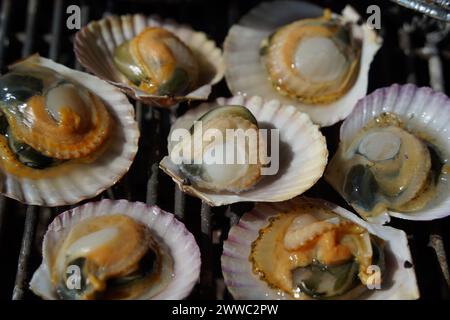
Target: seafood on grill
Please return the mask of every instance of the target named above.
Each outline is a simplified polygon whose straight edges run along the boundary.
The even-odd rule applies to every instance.
[[[224,54],[226,66],[226,79],[232,93],[260,94],[267,99],[275,98],[294,105],[304,112],[308,113],[312,120],[322,126],[331,125],[344,118],[349,114],[357,100],[365,95],[370,64],[381,43],[381,39],[365,24],[358,24],[359,15],[348,7],[339,15],[311,4],[301,2],[281,1],[283,2],[264,3],[255,8],[236,25],[231,28],[224,44]]]
[[[448,159],[449,155],[447,123],[440,118],[449,118],[441,111],[450,108],[450,103],[444,94],[433,92],[427,88],[418,88],[411,85],[401,86],[395,85],[391,87],[378,90],[361,101],[341,128],[341,140],[338,150],[330,162],[325,175],[326,179],[355,209],[359,214],[367,219],[384,221],[388,213],[407,219],[433,219],[448,214]]]
[[[297,299],[301,300],[320,299],[416,299],[419,295],[414,270],[404,266],[412,263],[405,232],[389,227],[369,224],[344,209],[320,199],[296,198],[285,202],[274,204],[257,204],[253,210],[243,216],[239,224],[232,228],[225,243],[222,258],[222,267],[224,278],[229,290],[236,299]]]
[[[231,105],[225,105],[210,110],[196,120],[190,129],[190,139],[184,139],[172,149],[173,154],[191,149],[191,152],[186,152],[179,167],[181,171],[195,187],[218,192],[225,191],[239,193],[249,189],[257,183],[261,176],[261,168],[264,160],[261,155],[265,155],[266,143],[259,135],[258,128],[258,123],[251,111],[243,106]],[[227,145],[232,145],[236,161],[218,163],[210,161],[210,157],[224,150],[223,158],[227,158]],[[209,130],[217,130],[226,139],[201,139],[201,148],[195,147],[194,142]],[[239,132],[251,134],[248,140],[244,138],[229,139],[226,135],[226,130],[241,130]]]
[[[242,96],[236,96],[228,99],[222,98],[213,103],[205,103],[178,118],[172,126],[168,139],[168,154],[160,163],[161,169],[171,176],[183,191],[198,197],[214,206],[243,201],[280,201],[292,198],[307,190],[322,176],[328,155],[325,140],[317,126],[313,125],[308,116],[291,106],[282,105],[277,100],[265,101],[258,96],[246,98]]]
[[[42,265],[34,275],[30,285],[31,289],[39,296],[46,299],[66,299],[70,300],[119,299],[181,299],[188,295],[198,278],[200,266],[200,256],[198,247],[193,237],[173,215],[165,212],[157,207],[149,207],[142,203],[133,203],[122,200],[118,201],[104,200],[98,203],[90,203],[62,214],[51,224],[44,238],[43,251],[44,256]]]
[[[98,21],[91,22],[76,34],[75,50],[76,56],[80,63],[93,73],[115,85],[133,98],[151,104],[164,107],[170,106],[184,100],[206,100],[211,90],[211,86],[222,79],[224,71],[221,50],[203,33],[194,31],[187,26],[178,24],[170,20],[163,20],[154,16],[149,17],[139,14],[134,15],[110,16]]]
[[[125,42],[116,48],[114,52],[114,62],[116,67],[129,79],[130,83],[135,85],[140,89],[151,94],[163,95],[182,95],[192,90],[197,85],[199,68],[196,58],[188,47],[175,35],[166,29],[159,27],[148,27],[142,31],[134,38]]]
[[[325,10],[323,17],[302,19],[291,23],[278,29],[265,40],[261,49],[261,57],[267,70],[269,77],[275,88],[283,94],[307,104],[325,104],[336,100],[343,96],[354,85],[359,69],[362,43],[354,38],[351,27],[334,17],[329,10]]]
[[[10,71],[0,77],[0,167],[4,175],[2,186],[2,193],[30,204],[62,205],[76,202],[84,198],[94,195],[115,183],[127,170],[136,152],[138,131],[134,119],[127,118],[117,120],[116,107],[122,113],[132,115],[132,106],[126,102],[126,97],[112,87],[97,78],[72,70],[35,55],[11,66]],[[74,182],[71,178],[80,179],[81,175],[88,174],[85,168],[92,165],[90,172],[95,176],[106,170],[110,172],[101,180],[92,182],[88,178],[85,184],[78,186],[79,190],[71,194],[69,190]],[[118,152],[116,148],[125,142],[129,143],[128,150]],[[58,192],[53,190],[52,185],[60,185]],[[113,163],[100,166],[107,159]],[[122,158],[122,162],[113,162]]]

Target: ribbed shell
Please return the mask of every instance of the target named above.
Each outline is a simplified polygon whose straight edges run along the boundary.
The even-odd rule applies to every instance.
[[[389,87],[378,89],[359,101],[353,111],[343,123],[340,130],[340,143],[348,144],[360,129],[372,119],[384,112],[390,112],[398,115],[410,132],[422,134],[432,138],[434,143],[442,153],[447,166],[450,155],[450,99],[445,94],[435,91],[428,87],[417,87],[411,84],[403,85],[395,84]],[[411,213],[403,213],[390,211],[385,214],[375,218],[374,221],[381,222],[386,222],[390,220],[389,216],[410,220],[431,220],[445,217],[450,215],[450,197],[448,181],[446,185],[440,184],[443,188],[435,200],[430,203],[422,210]]]
[[[201,262],[199,249],[193,236],[180,221],[175,218],[173,214],[166,212],[155,206],[149,206],[143,203],[123,200],[114,201],[110,200],[103,200],[99,202],[92,202],[65,212],[56,217],[54,221],[50,224],[44,238],[43,245],[43,262],[34,274],[30,283],[30,287],[33,292],[44,299],[53,300],[57,299],[57,295],[51,285],[48,262],[49,254],[67,235],[71,227],[81,221],[92,217],[113,214],[124,214],[142,223],[158,236],[158,239],[167,245],[174,262],[174,276],[171,281],[163,291],[152,298],[157,300],[168,299],[183,299],[189,294],[197,281],[200,273],[200,266]]]
[[[224,65],[221,50],[215,45],[214,41],[210,40],[205,33],[192,30],[189,26],[179,24],[172,20],[164,20],[156,16],[145,16],[141,14],[134,15],[112,16],[90,23],[76,34],[74,50],[77,58],[82,65],[91,72],[119,88],[131,97],[145,103],[161,106],[169,106],[184,100],[206,100],[211,92],[211,86],[222,79],[224,72]],[[147,27],[161,27],[170,31],[180,38],[192,51],[200,66],[200,86],[185,96],[173,97],[152,95],[127,84],[125,78],[117,69],[114,64],[113,57],[115,48],[124,42],[133,38]]]
[[[248,96],[259,95],[266,99],[276,99],[285,104],[291,104],[309,115],[313,122],[322,126],[329,126],[347,117],[350,113],[358,100],[366,95],[369,69],[374,56],[380,47],[382,42],[381,38],[365,24],[357,27],[357,37],[363,41],[359,74],[355,83],[352,87],[343,97],[332,103],[321,105],[308,105],[280,94],[273,86],[269,80],[269,76],[259,57],[261,42],[281,26],[303,18],[320,17],[323,13],[323,9],[313,4],[299,1],[278,1],[263,3],[253,9],[230,29],[224,44],[224,56],[226,68],[225,76],[228,85],[233,94],[243,94]],[[357,21],[360,17],[352,8],[347,6],[342,12],[343,20],[348,21]]]
[[[328,152],[325,139],[318,127],[312,123],[307,114],[298,111],[294,106],[281,104],[278,100],[267,101],[257,96],[246,98],[238,95],[231,98],[220,98],[214,103],[204,103],[197,108],[189,111],[181,117],[172,125],[171,132],[177,128],[189,129],[195,120],[215,106],[222,105],[239,105],[247,107],[255,117],[258,122],[260,129],[269,128],[279,129],[280,145],[279,168],[278,173],[272,176],[265,176],[251,189],[239,194],[221,193],[216,193],[197,190],[192,186],[183,185],[183,177],[177,166],[167,156],[161,161],[160,166],[184,191],[200,198],[211,205],[216,206],[246,201],[260,201],[275,202],[290,199],[304,192],[314,185],[323,174],[327,162]],[[169,155],[173,146],[169,133],[168,143]]]
[[[403,231],[389,227],[370,224],[356,217],[356,215],[332,203],[323,200],[303,197],[299,197],[289,201],[271,204],[263,203],[258,203],[254,209],[246,214],[240,219],[239,223],[231,228],[227,239],[224,243],[223,253],[221,258],[222,272],[228,289],[235,299],[254,299],[258,300],[269,299],[289,299],[290,296],[271,288],[253,272],[249,258],[251,251],[251,244],[259,235],[259,230],[269,224],[269,218],[282,211],[292,210],[297,204],[306,203],[325,206],[337,214],[367,229],[369,233],[377,236],[385,241],[388,253],[387,258],[387,265],[388,271],[386,284],[382,284],[381,290],[369,291],[369,295],[365,295],[360,299],[378,299],[382,300],[401,299],[417,299],[419,295],[414,268],[405,268],[405,262],[413,263],[411,257],[406,235]]]
[[[42,57],[34,56],[35,63],[54,70],[75,83],[83,86],[102,99],[108,111],[115,121],[115,127],[110,138],[111,142],[98,158],[90,163],[76,163],[66,172],[57,176],[38,179],[32,179],[13,175],[7,172],[0,172],[0,193],[30,205],[53,206],[69,205],[77,203],[84,199],[92,198],[117,182],[129,169],[137,151],[139,134],[138,126],[134,118],[134,109],[125,95],[116,88],[102,80],[89,74],[73,70]]]

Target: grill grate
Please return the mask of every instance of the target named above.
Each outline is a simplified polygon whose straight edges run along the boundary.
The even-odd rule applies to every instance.
[[[205,0],[190,0],[76,1],[2,0],[0,18],[0,69],[4,72],[7,64],[38,51],[43,55],[74,68],[82,69],[73,56],[72,45],[74,31],[65,28],[66,7],[75,3],[81,7],[83,26],[89,21],[112,13],[116,14],[136,12],[155,13],[165,17],[171,17],[206,32],[221,44],[229,27],[259,1],[218,0],[214,2],[214,6]],[[213,297],[230,299],[221,278],[220,261],[222,242],[227,236],[229,227],[237,223],[240,215],[253,205],[248,203],[212,208],[196,199],[184,195],[158,168],[158,163],[166,151],[166,139],[172,119],[186,111],[189,105],[185,103],[170,110],[162,110],[135,103],[136,115],[141,131],[138,154],[129,172],[120,182],[91,201],[103,198],[119,199],[124,198],[134,201],[144,201],[150,204],[157,204],[165,210],[175,213],[195,235],[202,252],[202,271],[200,281],[189,298],[204,299]],[[413,82],[419,85],[429,85],[450,93],[450,47],[448,39],[449,26],[415,14],[394,4],[381,1],[349,1],[362,13],[368,5],[378,4],[382,11],[382,33],[384,45],[372,66],[369,91],[396,82]],[[42,237],[51,219],[71,207],[48,208],[24,205],[0,195],[0,271],[3,281],[0,291],[0,299],[35,299],[34,295],[27,289],[30,277],[40,262]],[[450,228],[450,218],[434,222],[424,222],[418,223],[394,220],[392,226],[404,229],[409,238],[422,298],[449,298],[450,279],[445,249],[450,247],[449,236],[444,232]],[[306,193],[311,196],[323,197],[346,207],[341,198],[322,181]],[[331,153],[336,149],[339,125],[324,129]],[[213,97],[230,95],[223,81],[213,89]],[[338,11],[345,5],[329,0],[323,0],[318,3]]]

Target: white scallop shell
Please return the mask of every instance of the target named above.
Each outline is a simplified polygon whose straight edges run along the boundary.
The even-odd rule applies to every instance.
[[[269,224],[269,218],[281,212],[291,210],[301,203],[308,203],[326,206],[335,213],[367,229],[369,233],[377,236],[385,241],[388,256],[386,267],[388,271],[388,280],[389,286],[382,284],[380,290],[370,291],[368,295],[360,299],[417,299],[419,295],[415,273],[413,268],[405,268],[404,263],[412,261],[406,235],[403,231],[390,227],[370,224],[345,209],[324,200],[302,197],[298,197],[289,201],[278,203],[258,203],[253,210],[245,214],[240,220],[238,224],[232,227],[225,242],[221,260],[223,276],[228,289],[235,299],[290,299],[290,296],[271,288],[253,272],[251,263],[249,259],[252,242],[258,238],[260,229]]]
[[[348,143],[364,125],[378,115],[384,112],[391,112],[397,114],[403,121],[409,131],[421,133],[431,137],[444,155],[447,166],[450,156],[450,99],[445,94],[435,91],[428,87],[417,87],[411,84],[403,85],[394,84],[394,85],[376,90],[358,102],[353,111],[343,123],[340,129],[340,143]],[[389,216],[410,220],[431,220],[445,217],[450,215],[450,195],[448,181],[444,183],[440,183],[441,191],[435,200],[422,210],[412,213],[404,213],[389,211],[371,220],[381,223],[390,221]]]
[[[86,88],[101,98],[115,122],[115,129],[112,133],[110,146],[94,161],[90,163],[78,163],[62,175],[47,178],[35,179],[24,178],[0,171],[0,192],[6,196],[31,205],[56,206],[75,204],[85,199],[94,197],[117,182],[128,170],[137,152],[139,135],[138,127],[134,117],[134,110],[126,96],[115,87],[92,75],[74,70],[68,68],[51,60],[35,55],[27,59],[27,64],[31,61],[36,64],[54,70],[66,78]]]
[[[262,40],[266,38],[278,28],[289,23],[303,18],[320,17],[323,13],[323,9],[313,4],[299,1],[278,1],[262,3],[252,10],[230,29],[224,44],[224,56],[226,67],[225,77],[228,85],[233,94],[259,95],[266,99],[278,99],[284,104],[293,104],[301,111],[308,113],[313,122],[323,126],[329,126],[345,118],[352,110],[357,101],[366,95],[369,69],[372,61],[382,42],[381,38],[365,24],[357,28],[362,37],[363,42],[359,74],[353,87],[342,97],[338,100],[329,104],[321,105],[308,105],[280,94],[268,79],[268,75],[260,60],[259,53]],[[360,16],[348,5],[342,12],[343,18],[352,21],[357,21]]]
[[[257,96],[246,98],[242,96],[235,96],[230,98],[220,98],[214,103],[205,103],[196,108],[189,111],[184,115],[176,120],[171,129],[171,133],[178,128],[189,129],[195,120],[214,107],[226,105],[239,105],[247,107],[255,117],[258,122],[260,129],[279,129],[280,146],[279,151],[279,170],[275,175],[265,176],[251,189],[238,194],[226,193],[216,193],[198,190],[192,186],[183,185],[183,175],[167,155],[160,163],[161,169],[171,176],[183,191],[200,198],[212,206],[217,206],[246,201],[260,201],[275,202],[290,199],[303,193],[316,183],[318,179],[322,176],[327,162],[328,152],[325,138],[321,133],[318,127],[312,123],[307,114],[301,112],[293,106],[281,104],[278,100],[266,101]],[[169,155],[174,144],[169,133],[168,141]]]
[[[43,241],[43,262],[34,274],[30,283],[30,289],[39,296],[48,300],[59,299],[51,285],[48,260],[50,253],[63,241],[73,226],[82,221],[91,217],[113,214],[124,214],[142,223],[152,230],[168,247],[174,262],[173,277],[171,281],[164,290],[152,298],[157,300],[176,299],[184,299],[189,294],[199,278],[201,261],[199,248],[193,236],[186,228],[183,223],[177,220],[173,214],[166,212],[155,206],[151,206],[138,202],[129,202],[125,200],[114,201],[106,199],[99,202],[92,202],[67,211],[57,216],[49,226]]]
[[[164,106],[184,100],[206,100],[210,94],[212,85],[220,81],[224,74],[224,64],[221,50],[215,45],[214,41],[210,40],[205,33],[192,30],[189,26],[181,25],[170,19],[164,20],[156,16],[145,16],[141,14],[133,15],[109,16],[99,21],[93,21],[79,31],[76,35],[74,50],[78,61],[88,70],[103,79],[118,87],[133,98],[142,102],[159,106]],[[184,96],[176,97],[161,96],[149,94],[135,87],[128,85],[124,76],[116,68],[113,61],[114,49],[124,42],[133,38],[147,27],[161,27],[170,31],[176,35],[191,49],[199,64],[201,86]]]

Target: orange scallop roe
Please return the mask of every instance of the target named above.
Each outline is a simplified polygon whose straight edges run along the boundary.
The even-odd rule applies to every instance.
[[[108,137],[111,127],[112,120],[102,101],[94,95],[89,93],[92,103],[93,112],[91,116],[85,118],[68,107],[62,105],[59,109],[60,121],[55,121],[47,111],[45,105],[45,97],[41,96],[35,96],[28,100],[29,112],[28,116],[31,122],[25,124],[16,120],[15,116],[7,114],[10,127],[13,133],[17,139],[24,142],[48,157],[59,159],[73,159],[85,157],[92,153],[99,148]]]
[[[327,265],[339,264],[347,261],[352,258],[352,254],[348,246],[344,245],[338,243],[337,238],[337,234],[338,234],[336,230],[331,230],[321,235],[317,241],[316,247],[318,260]]]

